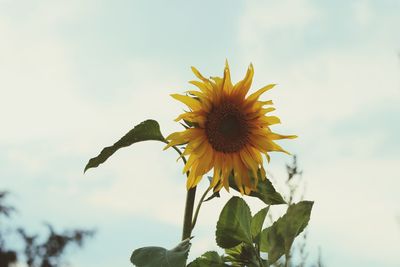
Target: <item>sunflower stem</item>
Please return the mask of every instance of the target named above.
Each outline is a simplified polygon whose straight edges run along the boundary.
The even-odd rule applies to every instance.
[[[184,215],[183,229],[182,236],[182,241],[188,238],[190,238],[193,227],[192,226],[192,222],[194,205],[196,192],[196,187],[193,187],[187,191],[185,208]],[[182,151],[177,147],[176,146],[172,146],[173,149],[179,154],[183,161],[184,165],[187,163],[186,159],[183,155]],[[167,144],[169,143],[168,141],[164,140],[163,142]],[[187,177],[189,176],[189,172],[190,171],[186,172]],[[198,214],[198,212],[195,213]]]
[[[196,187],[193,187],[187,191],[185,208],[184,217],[183,227],[182,240],[184,240],[188,238],[190,238],[192,230],[192,225],[193,211],[195,199],[196,191]]]
[[[200,199],[197,206],[194,217],[193,216],[192,226],[192,230],[193,230],[196,224],[199,213],[201,206],[204,201],[205,198],[209,192],[212,188],[213,187],[209,187],[204,193]]]

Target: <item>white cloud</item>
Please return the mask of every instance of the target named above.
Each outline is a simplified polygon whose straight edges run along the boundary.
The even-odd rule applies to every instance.
[[[357,22],[358,23],[362,26],[368,26],[374,19],[375,14],[374,13],[373,9],[370,5],[370,4],[365,1],[355,1],[353,5],[354,13],[354,17]]]
[[[75,69],[78,63],[74,60],[72,48],[67,41],[60,36],[59,30],[63,25],[81,17],[85,14],[87,2],[82,5],[78,1],[56,4],[51,1],[45,1],[33,5],[27,16],[21,19],[16,19],[5,14],[0,15],[0,34],[3,40],[0,44],[0,88],[2,96],[0,100],[0,119],[2,123],[2,132],[0,141],[3,145],[6,160],[10,165],[23,171],[26,175],[18,179],[25,179],[29,184],[40,175],[47,175],[52,172],[57,176],[57,171],[49,165],[57,161],[77,156],[93,157],[104,147],[114,143],[136,124],[146,119],[151,118],[159,120],[165,134],[177,128],[169,114],[178,114],[181,109],[168,95],[176,90],[184,91],[177,75],[172,68],[167,68],[159,62],[127,58],[124,71],[132,78],[118,90],[125,92],[124,96],[111,103],[107,103],[96,101],[96,91],[89,97],[80,91],[85,74],[77,75]],[[168,221],[166,209],[156,203],[167,188],[173,192],[177,185],[166,179],[162,169],[153,170],[151,161],[155,158],[147,154],[148,165],[132,164],[132,158],[128,161],[121,158],[120,169],[115,170],[116,181],[109,189],[88,196],[92,204],[98,207],[129,212],[135,207],[134,212],[154,213]],[[87,189],[78,187],[81,179],[90,179],[81,176],[85,161],[79,166],[72,166],[66,161],[65,165],[76,169],[65,171],[61,176],[69,182],[49,186],[52,193],[58,192],[67,196],[82,197]],[[131,204],[146,198],[148,192],[154,193],[152,206]],[[142,162],[147,150],[142,147],[133,158],[135,162]],[[171,206],[176,206],[176,201],[179,197],[165,195]],[[10,12],[21,7],[16,2],[8,7]],[[6,181],[10,187],[21,182],[11,180]],[[163,145],[159,145],[157,153],[164,155],[169,153],[161,151]],[[133,196],[132,188],[138,191]],[[43,177],[43,179],[54,179],[54,177]],[[183,192],[183,182],[179,191]],[[136,180],[128,176],[139,177]]]
[[[246,2],[243,14],[240,20],[239,31],[239,35],[240,41],[252,47],[266,45],[260,43],[259,40],[271,35],[279,34],[279,31],[291,30],[295,29],[300,31],[309,24],[313,22],[318,16],[318,11],[308,0],[284,1],[266,1],[258,0]]]
[[[307,169],[308,189],[309,197],[316,200],[311,221],[311,235],[314,242],[318,242],[323,248],[328,246],[330,250],[343,251],[356,257],[367,257],[371,260],[377,260],[387,264],[391,262],[394,263],[398,260],[396,256],[396,249],[400,236],[395,218],[398,207],[397,189],[400,185],[396,173],[395,166],[397,160],[348,159],[336,160],[330,164],[326,162],[312,165],[313,167]],[[340,247],[333,248],[326,244],[326,239],[335,244],[341,244]],[[328,250],[324,254],[333,253]]]
[[[282,8],[278,4],[248,3],[241,20],[239,40],[244,61],[252,59],[255,64],[255,79],[256,87],[267,82],[262,74],[268,74],[267,79],[272,79],[280,85],[270,95],[277,107],[277,113],[283,120],[284,124],[276,129],[293,129],[300,136],[295,147],[305,170],[305,176],[308,182],[307,198],[315,200],[311,224],[310,235],[315,246],[322,245],[323,255],[339,255],[344,252],[354,258],[368,257],[371,262],[379,262],[385,266],[397,262],[395,249],[400,240],[400,236],[392,233],[398,232],[395,217],[400,199],[395,191],[400,185],[397,179],[396,163],[400,159],[396,156],[380,158],[376,151],[385,151],[381,146],[388,140],[387,130],[397,126],[389,125],[379,128],[373,126],[377,124],[373,115],[376,110],[385,110],[386,104],[400,101],[400,86],[399,65],[397,54],[399,38],[393,27],[388,26],[400,21],[391,15],[384,17],[373,12],[373,8],[365,2],[359,2],[353,6],[354,18],[349,18],[348,32],[355,31],[349,40],[337,40],[337,44],[315,46],[315,50],[303,51],[307,55],[281,61],[275,54],[290,51],[287,43],[300,53],[305,49],[295,45],[304,42],[305,34],[312,32],[319,18],[327,14],[328,10],[318,9],[309,2],[296,2],[295,9],[281,18],[280,25],[275,25],[259,14],[282,14]],[[371,114],[371,130],[357,131],[360,136],[356,136],[350,129],[340,129],[339,125],[350,125],[356,114]],[[333,264],[341,267],[347,263],[336,260]],[[304,15],[290,16],[295,10]],[[363,28],[366,24],[374,26],[367,30]],[[280,35],[276,32],[284,30],[285,34]]]
[[[240,30],[238,38],[244,62],[251,61],[255,64],[255,84],[260,87],[264,83],[272,81],[278,83],[277,89],[271,93],[285,122],[295,128],[307,127],[312,123],[325,121],[332,123],[344,119],[355,112],[371,106],[375,103],[383,104],[387,100],[400,99],[400,90],[399,67],[396,48],[398,38],[393,30],[388,29],[386,24],[393,21],[392,17],[373,22],[382,26],[374,28],[375,32],[369,32],[369,38],[361,37],[353,42],[329,47],[318,46],[314,52],[304,51],[297,45],[304,42],[304,34],[312,30],[323,13],[307,1],[293,1],[276,2],[272,4],[267,1],[261,2],[248,2],[239,26]],[[276,54],[283,56],[282,50],[289,54],[292,50],[307,54],[307,57],[295,57],[291,60],[282,61]],[[267,14],[283,14],[276,24],[270,22],[271,17]],[[281,35],[276,35],[276,31],[282,31]],[[286,7],[291,4],[291,8]]]
[[[303,33],[315,24],[325,14],[308,0],[295,1],[248,1],[239,22],[239,56],[247,66],[249,60],[255,64],[255,87],[271,82],[280,84],[270,95],[278,107],[277,114],[285,122],[281,127],[301,135],[294,147],[301,147],[300,160],[304,163],[305,175],[309,185],[308,196],[316,201],[311,224],[316,233],[327,239],[314,238],[319,242],[346,240],[345,251],[360,256],[367,251],[371,257],[380,256],[393,260],[394,248],[399,240],[395,234],[396,189],[400,186],[394,176],[396,161],[376,160],[371,152],[379,146],[385,130],[368,132],[356,140],[338,138],[331,128],[355,113],[377,105],[384,106],[386,101],[399,101],[399,65],[396,56],[395,28],[386,27],[396,21],[393,17],[385,18],[374,13],[371,7],[361,1],[354,6],[355,22],[361,25],[375,25],[374,31],[356,41],[339,46],[320,47],[306,57],[297,57],[290,62],[271,61],[279,47],[290,48],[303,39]],[[169,93],[185,90],[187,78],[170,66],[140,58],[128,58],[120,70],[131,78],[114,90],[119,94],[113,101],[99,101],[95,99],[96,92],[83,91],[82,77],[73,70],[79,63],[74,60],[70,45],[59,36],[59,27],[86,14],[88,1],[83,3],[76,1],[60,4],[50,1],[44,1],[22,20],[0,14],[0,76],[0,120],[2,124],[0,142],[6,145],[7,160],[29,174],[18,181],[6,181],[11,185],[32,184],[39,174],[58,173],[51,164],[63,157],[91,157],[97,155],[101,148],[112,144],[136,124],[147,118],[157,119],[161,124],[165,134],[178,129],[178,125],[172,122],[173,117],[184,108],[168,97]],[[61,198],[59,205],[77,204],[72,212],[79,214],[80,219],[89,223],[92,217],[104,217],[104,213],[119,216],[134,214],[181,226],[185,188],[184,176],[180,173],[181,163],[176,163],[174,151],[162,152],[162,144],[143,143],[121,150],[102,166],[82,176],[83,162],[79,166],[66,164],[60,183],[51,183],[45,192]],[[224,193],[223,199],[204,204],[195,234],[201,234],[196,238],[192,253],[198,255],[205,250],[216,247],[213,240],[216,218],[229,195]],[[389,244],[393,247],[378,255],[373,251],[380,251],[380,243]],[[253,212],[261,205],[250,200]],[[38,195],[36,200],[47,202],[46,195]],[[52,210],[56,212],[55,203],[47,203]],[[38,149],[26,149],[34,142]],[[331,213],[339,209],[341,216]],[[330,154],[329,159],[324,159],[324,154]],[[389,221],[393,212],[393,224]]]
[[[292,49],[302,35],[304,29],[312,23],[318,23],[318,19],[320,15],[319,10],[312,5],[309,0],[283,1],[246,1],[243,13],[239,19],[238,32],[238,40],[241,47],[241,56],[247,59],[246,64],[252,60],[254,64],[256,60],[269,61],[273,59],[273,55],[269,55],[266,51],[271,51],[278,48]],[[254,55],[260,56],[262,57],[254,57]]]

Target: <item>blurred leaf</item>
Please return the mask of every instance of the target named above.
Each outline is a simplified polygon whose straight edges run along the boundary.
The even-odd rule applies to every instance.
[[[248,244],[252,244],[251,227],[251,213],[249,207],[243,199],[239,197],[232,197],[226,204],[220,214],[217,224],[216,237],[216,241],[219,246],[223,248],[231,248],[236,246],[242,242],[244,242]]]
[[[170,250],[160,247],[145,247],[134,250],[130,259],[134,266],[141,267],[183,267],[186,265],[186,261],[190,247],[190,237],[181,242],[174,248]]]
[[[265,229],[261,232],[260,239],[260,250],[264,252],[268,252],[268,260],[270,264],[275,262],[283,255],[289,252],[294,240],[304,229],[307,225],[309,221],[313,203],[312,201],[302,201],[298,203],[290,205],[285,215],[278,219],[272,226]]]
[[[131,130],[112,146],[106,147],[101,151],[99,155],[94,158],[90,159],[85,168],[84,172],[91,168],[97,167],[103,163],[119,149],[125,147],[126,147],[138,142],[152,140],[159,141],[163,141],[165,140],[160,131],[160,127],[157,121],[153,120],[147,120],[134,127],[132,130]]]
[[[251,221],[251,232],[253,239],[254,242],[258,244],[259,242],[259,235],[262,229],[263,223],[264,225],[265,218],[268,212],[269,208],[269,206],[267,207],[262,209],[254,215]]]
[[[275,189],[269,179],[265,177],[264,180],[260,179],[259,180],[257,186],[257,191],[252,191],[249,196],[258,198],[266,204],[271,205],[286,204],[285,200],[282,197]],[[229,186],[237,191],[239,191],[234,180],[233,176],[232,174],[229,178]],[[260,171],[258,173],[259,177],[261,176]]]
[[[17,232],[22,239],[24,245],[24,249],[23,251],[27,266],[53,267],[62,265],[63,259],[62,259],[71,245],[75,245],[82,247],[87,238],[91,237],[96,233],[92,230],[81,230],[83,229],[65,230],[62,232],[56,232],[50,224],[46,224],[48,231],[47,237],[43,241],[39,241],[41,238],[37,235],[30,235],[22,228],[18,228]]]
[[[228,267],[230,266],[224,263],[224,258],[214,251],[209,251],[205,253],[202,256],[197,258],[192,262],[187,266],[189,267]]]
[[[0,191],[0,215],[5,215],[6,217],[10,217],[12,213],[16,211],[16,209],[15,208],[4,203],[9,194],[9,192],[7,191]]]

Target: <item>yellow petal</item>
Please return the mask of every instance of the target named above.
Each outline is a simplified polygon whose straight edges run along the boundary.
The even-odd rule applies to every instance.
[[[273,105],[273,101],[271,100],[267,100],[269,101],[257,101],[261,104],[260,105],[264,106],[265,105]]]
[[[279,124],[281,122],[279,118],[275,116],[264,116],[260,118],[259,117],[258,121],[260,125],[264,126],[268,126],[276,124]]]
[[[252,81],[254,74],[254,68],[252,62],[249,66],[244,79],[243,82],[243,90],[247,92],[244,94],[246,95],[250,87],[251,87]]]
[[[251,63],[247,70],[246,74],[243,80],[237,83],[234,90],[237,95],[238,95],[240,99],[244,99],[248,92],[251,86],[253,77],[254,75],[254,69],[252,64]]]
[[[254,176],[255,175],[256,175],[258,168],[258,163],[251,154],[246,147],[240,151],[240,157],[243,163],[246,165],[247,169],[251,170]]]
[[[194,73],[196,77],[203,81],[207,81],[209,80],[205,78],[196,68],[192,66],[191,69],[193,73]]]
[[[200,175],[196,177],[192,186],[193,187],[197,186],[198,184],[201,180],[203,176],[201,175]]]
[[[195,179],[194,174],[195,171],[198,163],[198,161],[194,161],[190,172],[186,182],[187,191],[188,190],[193,187],[192,186],[194,182]]]
[[[229,177],[225,177],[225,179],[223,181],[223,185],[226,191],[229,192]]]
[[[164,150],[168,149],[169,147],[181,144],[187,143],[188,141],[186,136],[185,133],[188,130],[186,130],[182,132],[177,132],[173,133],[166,137],[166,140],[170,140],[168,144],[164,147]]]
[[[290,155],[290,153],[282,148],[282,147],[272,141],[269,141],[265,143],[265,146],[268,151],[272,151],[283,152],[289,155]]]
[[[203,146],[207,147],[206,148],[204,154],[200,157],[202,158],[198,158],[199,162],[197,169],[196,177],[198,175],[203,175],[207,173],[212,168],[212,164],[214,159],[214,155],[213,150],[210,145],[207,144]]]
[[[265,136],[253,135],[250,142],[251,142],[253,147],[254,147],[258,150],[263,153],[266,153],[270,151],[278,151],[283,152],[289,154],[289,153],[271,140],[267,137]]]
[[[202,106],[203,107],[199,110],[203,110],[204,112],[208,112],[211,108],[211,103],[209,99],[206,95],[201,92],[192,90],[190,90],[186,92],[190,94],[191,94],[199,98],[200,102]]]
[[[245,186],[245,194],[248,195],[251,193],[252,189],[252,188]]]
[[[295,135],[283,135],[275,133],[269,132],[271,133],[267,133],[268,138],[272,139],[270,140],[288,139],[293,139],[298,137]]]
[[[226,59],[225,65],[223,81],[223,91],[229,95],[231,94],[232,88],[233,86],[231,80],[230,72],[228,64],[228,62]]]
[[[249,169],[257,169],[257,167],[258,163],[254,160],[252,156],[249,152],[245,146],[239,153],[240,157],[242,161],[247,167]]]
[[[242,195],[244,194],[243,185],[242,179],[246,171],[245,167],[241,161],[240,156],[237,154],[235,154],[234,156],[233,154],[234,173],[234,177],[235,183],[239,189],[239,190]]]
[[[193,110],[197,110],[201,108],[201,106],[200,102],[192,97],[178,94],[171,94],[172,97],[183,103]]]
[[[207,82],[195,81],[190,81],[188,82],[194,85],[199,88],[202,92],[206,94],[210,94],[211,90],[212,92],[212,87],[209,83],[207,80]]]
[[[214,188],[220,180],[221,169],[214,167],[214,173],[213,178],[210,184],[210,188]]]
[[[203,93],[195,90],[189,90],[185,92],[187,93],[197,97],[201,99],[205,97]]]
[[[199,113],[191,112],[186,112],[178,116],[175,120],[175,121],[179,122],[177,121],[183,120],[188,121],[193,123],[197,123],[201,128],[204,128],[206,118],[202,115],[199,115]]]
[[[251,103],[252,102],[257,101],[260,96],[260,95],[269,90],[273,88],[277,84],[270,84],[258,90],[254,93],[250,95],[247,99],[247,101]]]
[[[198,157],[194,156],[195,155],[190,155],[189,159],[188,160],[183,169],[183,173],[186,173],[189,169],[190,171],[190,169],[196,160],[198,160]]]

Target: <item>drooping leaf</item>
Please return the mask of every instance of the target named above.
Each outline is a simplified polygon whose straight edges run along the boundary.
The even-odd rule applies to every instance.
[[[276,191],[271,182],[268,178],[265,177],[264,179],[265,180],[259,179],[257,186],[257,191],[252,191],[249,196],[258,198],[266,204],[271,205],[286,204],[286,203],[282,196]],[[239,191],[239,190],[235,183],[233,175],[232,174],[229,178],[229,186],[237,191]],[[261,174],[259,170],[258,174],[261,178]]]
[[[97,167],[103,163],[119,149],[125,147],[126,147],[138,142],[152,140],[159,141],[163,141],[165,140],[160,131],[160,127],[157,121],[153,120],[147,120],[136,126],[125,135],[113,145],[105,148],[101,151],[99,155],[95,157],[90,159],[84,170],[85,173],[88,169]]]
[[[313,203],[312,201],[302,201],[298,203],[291,205],[283,216],[273,223],[273,225],[263,230],[260,236],[260,250],[268,253],[268,260],[270,264],[276,262],[280,257],[286,253],[289,253],[294,240],[304,229],[307,225],[309,221]]]
[[[258,244],[259,235],[262,229],[262,227],[269,209],[269,205],[268,207],[262,209],[254,215],[251,221],[251,233],[253,238],[254,239],[252,240]]]
[[[216,236],[216,241],[219,246],[223,248],[231,248],[236,246],[242,242],[244,242],[248,244],[252,244],[251,227],[251,213],[249,208],[245,201],[242,198],[234,196],[227,202],[220,214],[219,219],[217,223]]]
[[[257,191],[252,191],[250,195],[250,196],[259,198],[263,202],[268,205],[273,205],[286,204],[286,203],[282,196],[276,191],[271,182],[268,178],[264,178],[266,179],[264,180],[259,181],[257,187]]]
[[[133,265],[139,267],[183,267],[186,265],[186,261],[190,247],[190,237],[181,242],[174,248],[170,250],[160,247],[145,247],[134,250],[132,254],[130,259]]]
[[[229,265],[225,264],[223,256],[220,256],[217,252],[213,251],[208,251],[201,256],[197,258],[187,266],[190,267],[229,267]]]

